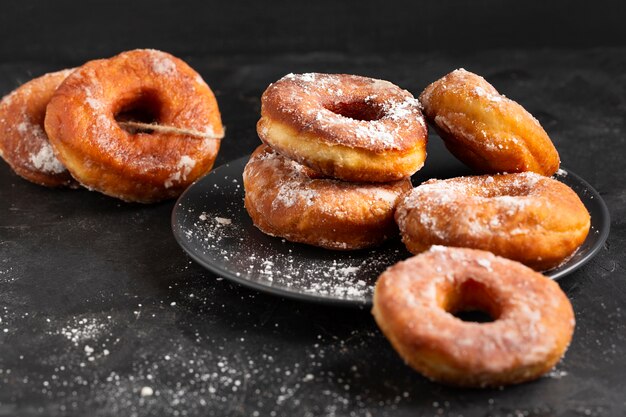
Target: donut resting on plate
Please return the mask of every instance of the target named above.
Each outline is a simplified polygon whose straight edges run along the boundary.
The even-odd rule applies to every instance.
[[[459,69],[452,72],[428,86],[420,96],[426,118],[435,128],[449,150],[460,160],[479,173],[509,173],[531,171],[550,177],[558,170],[560,162],[558,153],[548,135],[536,119],[520,105],[498,93],[496,89],[483,78],[463,69]]]
[[[283,237],[288,240],[335,250],[348,250],[365,248],[377,245],[398,233],[393,216],[396,203],[404,193],[411,189],[410,179],[404,179],[386,184],[374,183],[350,183],[328,178],[294,161],[288,159],[263,144],[252,155],[244,170],[245,206],[256,227],[268,235]]]
[[[409,251],[416,254],[426,250],[432,245],[464,247],[487,250],[504,257],[519,261],[537,270],[547,270],[557,266],[569,257],[584,241],[590,229],[590,215],[574,191],[559,181],[533,173],[525,173],[453,178],[445,180],[429,180],[408,193],[399,204],[395,215],[403,240]]]
[[[325,175],[347,181],[386,182],[397,180],[410,176],[422,167],[426,156],[427,131],[418,101],[408,92],[386,81],[352,75],[307,73],[303,74],[290,74],[269,86],[263,94],[261,116],[257,126],[257,131],[262,141],[283,155]]]

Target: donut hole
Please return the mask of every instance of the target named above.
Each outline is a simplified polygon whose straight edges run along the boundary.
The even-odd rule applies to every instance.
[[[459,286],[452,291],[448,297],[444,306],[446,311],[462,321],[470,322],[487,323],[497,320],[501,312],[499,306],[490,294],[487,287],[480,282],[472,279],[467,279]]]
[[[143,91],[132,95],[132,97],[120,100],[114,115],[115,120],[117,121],[121,128],[133,134],[138,133],[154,133],[151,129],[140,127],[126,125],[125,122],[133,122],[145,124],[158,124],[160,119],[162,104],[156,92],[148,91]]]
[[[327,110],[344,117],[360,121],[373,121],[381,119],[384,116],[384,112],[382,108],[373,103],[364,101],[354,101],[348,102],[330,103],[324,106]]]

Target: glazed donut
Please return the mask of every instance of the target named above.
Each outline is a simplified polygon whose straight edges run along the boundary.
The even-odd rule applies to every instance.
[[[397,180],[410,176],[422,167],[426,156],[427,131],[420,109],[420,104],[410,93],[386,81],[351,75],[306,73],[298,75],[289,74],[268,87],[262,96],[261,118],[257,125],[257,132],[261,140],[285,156],[331,177],[349,181],[386,182]]]
[[[419,97],[427,120],[432,124],[452,154],[467,165],[480,173],[524,172],[531,171],[551,177],[558,169],[560,162],[558,153],[549,137],[536,119],[519,104],[499,94],[497,90],[483,78],[463,69],[459,69],[452,72],[428,86]]]
[[[379,327],[401,357],[413,368],[430,379],[452,385],[471,387],[503,386],[536,379],[554,366],[564,354],[571,340],[575,323],[571,304],[556,282],[516,262],[479,250],[434,246],[431,250],[390,267],[379,277],[375,287],[372,312]],[[486,312],[494,321],[482,323],[463,321],[453,314],[473,310]]]
[[[411,189],[410,179],[404,179],[387,184],[349,183],[327,178],[300,164],[284,157],[265,145],[261,145],[255,150],[245,168],[243,178],[245,193],[245,206],[256,227],[266,234],[283,237],[288,240],[335,250],[349,250],[365,248],[379,244],[398,233],[393,214],[396,203],[403,193]]]
[[[521,262],[537,270],[547,270],[557,266],[570,256],[584,242],[590,227],[590,215],[574,191],[559,181],[533,173],[527,173],[453,178],[446,180],[430,180],[415,188],[399,203],[395,216],[404,242],[410,252],[416,254],[428,249],[432,245],[466,247],[487,250],[501,256]]]
[[[46,107],[58,85],[70,74],[73,70],[63,70],[57,72],[46,74],[24,84],[3,98],[0,102],[0,155],[19,176],[34,183],[50,187],[59,187],[63,186],[76,187],[77,185],[63,164],[56,158],[44,129],[44,120]]]
[[[177,196],[192,182],[210,170],[216,157],[221,142],[213,137],[220,137],[223,133],[218,106],[212,91],[197,73],[181,60],[163,52],[152,50],[132,50],[108,59],[90,61],[72,73],[59,87],[49,103],[45,120],[45,127],[59,158],[78,181],[86,187],[126,201],[149,203]],[[164,127],[155,126],[154,130],[133,130],[121,126],[134,122],[155,123]]]

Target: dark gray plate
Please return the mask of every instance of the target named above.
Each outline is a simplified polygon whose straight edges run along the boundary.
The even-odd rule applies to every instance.
[[[171,217],[174,236],[183,249],[196,261],[216,274],[257,290],[296,299],[346,305],[370,305],[375,278],[387,267],[410,256],[398,238],[379,248],[353,252],[337,252],[289,242],[279,238],[267,236],[254,227],[244,207],[242,173],[248,157],[243,157],[217,168],[187,189],[176,203]],[[556,178],[571,187],[579,196],[591,214],[592,224],[590,233],[581,248],[564,264],[545,273],[556,280],[574,271],[592,258],[602,246],[609,233],[609,214],[603,199],[589,184],[571,172],[563,169]],[[428,148],[429,154],[424,168],[413,177],[414,184],[418,184],[429,178],[445,178],[472,174],[469,170],[449,154],[437,139],[431,140]]]

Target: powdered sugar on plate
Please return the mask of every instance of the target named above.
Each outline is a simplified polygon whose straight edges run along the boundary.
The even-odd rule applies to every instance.
[[[350,251],[333,251],[290,242],[282,238],[268,236],[254,227],[243,203],[244,194],[241,176],[246,160],[242,159],[219,168],[197,183],[180,199],[174,210],[174,232],[182,246],[197,260],[218,275],[258,289],[286,296],[352,304],[365,304],[370,303],[376,278],[389,266],[410,255],[398,239],[372,250]]]

